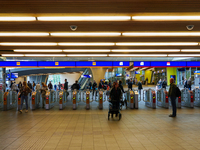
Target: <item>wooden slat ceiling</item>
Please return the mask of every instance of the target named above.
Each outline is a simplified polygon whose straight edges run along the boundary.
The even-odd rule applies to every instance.
[[[200,0],[150,0],[88,0],[44,0],[46,1],[38,0],[12,0],[6,1],[0,0],[0,16],[32,16],[36,17],[41,16],[83,16],[120,15],[126,15],[130,16],[135,15],[145,15],[143,14],[152,15],[200,15]],[[78,30],[73,32],[93,32],[97,31],[104,32],[114,31],[118,32],[133,31],[175,31],[182,31],[191,32],[186,29],[186,25],[195,25],[195,26],[192,32],[196,31],[200,31],[200,21],[96,21],[74,22],[58,21],[32,21],[28,22],[0,22],[0,32],[19,32],[23,31],[28,32],[72,32],[69,27],[71,25],[78,25]],[[117,37],[54,37],[51,36],[47,37],[0,37],[0,42],[200,42],[200,36],[192,37],[125,37],[121,36]],[[161,48],[172,49],[200,49],[200,46],[99,46],[83,46],[79,47],[73,46],[68,47],[64,46],[0,46],[0,53],[13,53],[12,49],[68,49],[66,48],[75,49],[127,49],[163,49]]]

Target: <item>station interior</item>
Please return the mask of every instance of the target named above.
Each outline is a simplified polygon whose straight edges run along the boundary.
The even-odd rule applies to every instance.
[[[0,1],[0,121],[0,150],[78,150],[200,150],[200,35],[200,0],[176,0],[170,1],[154,0],[150,1],[146,0],[83,0],[47,0],[43,1],[37,0]],[[176,96],[172,96],[174,92]]]

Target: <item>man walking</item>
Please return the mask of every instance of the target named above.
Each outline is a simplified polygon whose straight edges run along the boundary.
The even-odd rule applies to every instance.
[[[64,86],[64,90],[68,91],[66,90],[68,90],[68,83],[66,78],[65,80]]]
[[[176,89],[177,87],[174,82],[174,78],[171,78],[170,81],[170,87],[168,95],[170,97],[172,106],[172,114],[169,115],[169,117],[176,117],[176,96],[177,98],[176,93]]]

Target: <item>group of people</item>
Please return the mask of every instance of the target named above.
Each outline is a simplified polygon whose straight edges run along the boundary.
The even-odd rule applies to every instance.
[[[185,77],[184,84],[184,88],[189,88],[187,89],[191,90],[191,84],[192,86],[191,78],[188,79],[188,81]]]
[[[157,84],[157,85],[159,89],[163,88],[166,89],[167,85],[167,83],[165,79],[164,80],[160,79]]]

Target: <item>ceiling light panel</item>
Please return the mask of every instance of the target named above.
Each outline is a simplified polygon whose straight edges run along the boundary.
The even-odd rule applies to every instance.
[[[58,44],[56,43],[0,43],[1,46],[55,46]]]
[[[181,52],[200,52],[200,49],[181,49]]]
[[[162,36],[200,36],[200,32],[193,32],[189,31],[191,32],[187,31],[189,32],[130,32],[122,33],[123,36],[159,36],[157,37]]]
[[[25,54],[26,57],[66,57],[66,55],[64,54]]]
[[[180,52],[180,49],[112,49],[114,50],[110,50],[113,52]]]
[[[24,33],[20,32],[8,33],[4,33],[0,32],[0,36],[49,36],[49,33],[26,33],[28,32]]]
[[[23,54],[1,54],[1,56],[6,57],[23,57],[25,55]]]
[[[86,33],[82,32],[75,32],[77,33],[71,32],[68,32],[64,33],[51,33],[51,36],[70,36],[68,37],[75,36],[95,36],[93,37],[98,36],[121,36],[121,33],[117,32],[84,32]]]
[[[36,21],[36,18],[34,17],[0,17],[0,21]]]
[[[110,52],[110,50],[108,49],[90,49],[92,50],[86,49],[66,49],[62,51],[65,52]]]
[[[170,54],[167,56],[172,57],[200,57],[200,54]]]
[[[52,52],[62,52],[62,50],[56,49],[14,49],[14,52],[49,52],[47,53]]]
[[[132,20],[141,21],[196,21],[200,20],[200,16],[132,16]]]
[[[127,21],[131,20],[131,16],[65,16],[49,17],[51,16],[47,17],[48,16],[44,17],[46,16],[42,17],[37,17],[38,21]]]
[[[165,57],[168,55],[166,54],[109,54],[110,57]]]
[[[66,56],[71,57],[107,57],[107,54],[69,54]]]
[[[113,46],[116,44],[114,43],[58,43],[59,46]]]
[[[181,46],[185,45],[183,46],[187,45],[191,46],[198,45],[198,43],[196,42],[161,42],[157,43],[153,42],[147,42],[149,43],[145,42],[136,43],[132,42],[124,42],[122,43],[116,43],[116,46]]]

